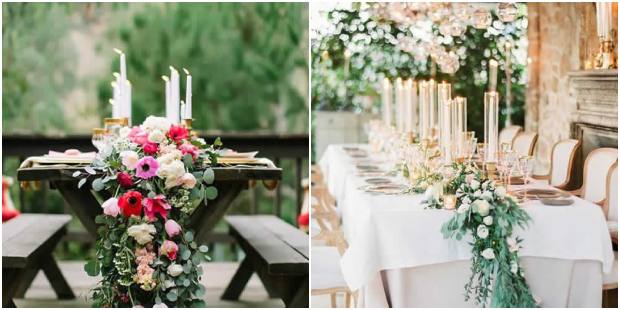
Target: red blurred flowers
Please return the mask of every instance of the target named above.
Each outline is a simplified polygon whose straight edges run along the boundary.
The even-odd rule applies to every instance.
[[[187,129],[182,126],[178,125],[172,125],[169,130],[167,134],[167,136],[173,140],[177,143],[180,143],[182,139],[187,139],[189,134]]]
[[[133,215],[137,216],[141,216],[142,206],[142,193],[135,191],[128,191],[119,198],[118,204],[120,208],[122,213],[125,217],[129,217]]]
[[[148,155],[154,155],[158,150],[158,143],[148,142],[143,145],[143,147],[144,153]]]
[[[167,219],[168,210],[172,208],[165,200],[165,195],[158,195],[153,198],[146,198],[144,205],[145,214],[151,223],[156,220],[156,215],[159,214],[163,219]]]
[[[126,172],[119,172],[116,179],[119,185],[125,188],[129,188],[133,186],[133,183],[132,178],[130,174]]]

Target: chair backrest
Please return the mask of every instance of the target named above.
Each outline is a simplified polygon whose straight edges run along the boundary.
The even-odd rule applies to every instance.
[[[521,132],[515,138],[512,145],[513,150],[515,150],[518,156],[529,156],[533,155],[535,145],[538,137],[537,133]]]
[[[574,159],[578,149],[581,144],[580,140],[570,139],[557,142],[552,149],[551,158],[550,183],[550,185],[560,188],[564,188],[569,183]]]
[[[517,125],[511,125],[513,126],[508,126],[503,128],[500,132],[499,135],[499,141],[501,146],[501,143],[507,143],[511,145],[512,145],[513,141],[518,134],[522,131],[522,127]]]
[[[584,168],[582,192],[582,198],[591,202],[598,203],[602,202],[605,198],[606,192],[606,188],[607,174],[610,168],[617,160],[618,154],[618,150],[614,148],[601,148],[593,150],[589,153],[584,163]]]
[[[607,176],[607,192],[606,194],[607,200],[604,207],[604,211],[608,221],[613,221],[618,222],[618,165],[617,161],[612,166]]]

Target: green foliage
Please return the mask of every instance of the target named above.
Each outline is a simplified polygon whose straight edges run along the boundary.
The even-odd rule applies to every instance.
[[[69,48],[67,34],[71,26],[70,15],[71,11],[66,4],[46,3],[11,3],[2,5],[2,32],[3,42],[2,58],[3,62],[2,109],[3,130],[15,132],[25,131],[30,132],[56,132],[70,129],[69,124],[65,121],[62,98],[75,84],[74,75],[70,68],[75,62],[75,51]]]
[[[466,300],[473,297],[475,302],[482,307],[489,306],[503,308],[519,307],[524,308],[531,308],[537,306],[526,282],[523,271],[519,264],[518,252],[520,239],[513,237],[513,229],[517,227],[526,228],[531,219],[525,210],[521,208],[513,198],[506,195],[506,190],[484,176],[479,169],[465,164],[454,164],[455,177],[447,182],[449,190],[456,192],[457,202],[457,209],[452,218],[441,227],[444,238],[453,238],[461,241],[465,235],[471,235],[472,256],[471,261],[471,277],[465,286]]]
[[[299,88],[300,82],[293,79],[297,73],[307,77],[307,4],[299,3],[168,3],[141,5],[129,20],[121,20],[118,27],[111,31],[109,40],[122,42],[120,48],[127,53],[128,77],[133,85],[133,123],[140,123],[148,115],[164,115],[164,88],[161,76],[170,74],[169,65],[190,70],[193,78],[193,99],[194,127],[202,129],[239,130],[273,129],[307,131],[307,110],[305,90]],[[108,100],[111,96],[111,75],[99,80],[99,109],[102,115],[110,114]],[[118,70],[118,59],[110,65],[110,72]],[[111,53],[112,45],[108,47],[103,53]]]
[[[433,76],[437,81],[444,80],[453,84],[453,96],[462,96],[468,98],[468,127],[475,131],[480,138],[483,132],[483,96],[487,86],[487,69],[489,58],[496,58],[500,64],[498,72],[498,91],[500,95],[500,107],[504,104],[506,77],[503,64],[505,57],[503,50],[498,46],[498,42],[511,41],[517,49],[524,47],[526,32],[523,20],[527,20],[526,16],[521,14],[515,24],[503,24],[504,29],[479,30],[469,26],[462,37],[454,39],[454,45],[466,56],[460,60],[460,69],[453,75],[447,75],[436,70],[429,58],[419,62],[411,55],[395,46],[397,39],[408,34],[410,30],[388,21],[376,21],[368,12],[354,5],[354,9],[338,9],[328,12],[327,20],[333,27],[334,31],[316,31],[311,43],[312,57],[312,91],[311,98],[314,109],[327,110],[354,110],[367,109],[363,96],[373,96],[377,99],[377,87],[384,76],[393,79],[397,77],[421,79],[427,79]],[[515,61],[517,57],[513,55],[512,68],[512,122],[518,124],[523,124],[524,117],[525,87],[524,64]],[[351,51],[350,70],[345,75],[345,48]],[[502,125],[506,112],[504,107],[499,118]],[[436,25],[432,31],[439,33]],[[351,46],[358,47],[351,50]],[[526,11],[522,8],[522,14]]]

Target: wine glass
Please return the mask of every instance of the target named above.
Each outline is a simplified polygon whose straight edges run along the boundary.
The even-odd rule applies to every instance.
[[[99,151],[100,151],[104,148],[105,144],[106,136],[105,138],[106,132],[107,131],[103,128],[93,128],[92,131],[91,144]]]
[[[479,161],[484,162],[485,158],[485,153],[486,143],[477,143],[477,153],[479,157]]]
[[[466,150],[468,157],[468,162],[470,163],[472,162],[472,158],[475,152],[476,152],[477,144],[477,139],[476,137],[472,137],[467,143]]]
[[[528,179],[531,174],[533,171],[534,165],[534,161],[532,156],[521,156],[519,159],[519,168],[523,175],[524,179],[524,184],[527,185]]]

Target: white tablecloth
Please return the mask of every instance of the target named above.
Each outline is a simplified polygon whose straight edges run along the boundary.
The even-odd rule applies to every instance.
[[[320,162],[329,190],[337,199],[343,222],[343,228],[349,247],[341,261],[344,277],[352,290],[360,289],[363,304],[367,306],[416,306],[425,304],[424,300],[433,300],[432,294],[422,294],[415,302],[393,303],[392,300],[407,300],[391,293],[396,291],[393,278],[407,279],[415,274],[416,268],[420,268],[420,278],[430,281],[429,287],[442,282],[441,275],[447,263],[454,263],[465,277],[458,277],[458,290],[443,292],[463,302],[463,287],[469,273],[470,246],[466,242],[443,238],[439,228],[452,217],[452,211],[440,210],[427,210],[421,205],[422,195],[385,195],[369,194],[358,189],[364,182],[364,178],[355,174],[355,161],[342,150],[343,145],[330,145]],[[577,198],[574,205],[563,207],[545,206],[538,202],[530,202],[524,207],[532,218],[531,226],[524,231],[517,229],[514,233],[524,239],[519,256],[535,258],[531,260],[524,260],[526,275],[534,294],[541,297],[545,306],[585,306],[600,307],[602,272],[610,270],[614,259],[611,243],[604,216],[599,206]],[[557,303],[555,296],[580,294],[570,290],[571,283],[584,280],[595,283],[594,290],[582,291],[584,295],[564,299],[564,303]],[[550,264],[539,273],[531,272],[546,264],[544,258],[556,259],[558,264]],[[539,289],[550,285],[558,288],[551,291]],[[566,261],[571,268],[565,268],[560,261]],[[448,274],[446,283],[454,281]],[[373,160],[385,160],[374,155]],[[432,277],[422,276],[425,274],[437,274]],[[385,284],[392,280],[388,290]],[[367,148],[364,144],[355,146]]]

